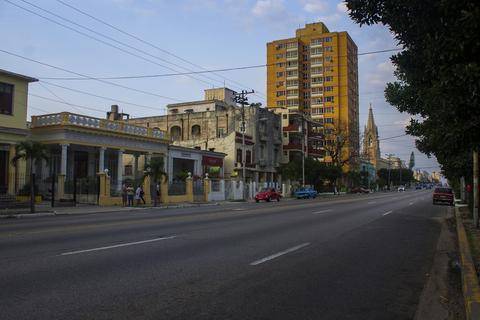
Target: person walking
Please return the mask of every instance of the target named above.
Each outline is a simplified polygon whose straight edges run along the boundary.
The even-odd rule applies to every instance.
[[[127,191],[127,195],[128,205],[129,207],[133,206],[134,192],[133,186],[129,185],[126,190]]]
[[[146,202],[144,198],[144,193],[145,195],[143,188],[143,186],[139,186],[140,190],[140,195],[139,193],[140,198],[145,206]]]
[[[141,195],[140,197],[141,192],[141,188],[140,185],[139,185],[136,190],[135,193],[135,198],[137,206],[141,205],[140,204]]]

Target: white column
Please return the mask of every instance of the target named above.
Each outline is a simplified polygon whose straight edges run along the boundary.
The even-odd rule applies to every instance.
[[[60,170],[60,174],[65,176],[67,172],[67,158],[68,144],[61,144],[61,161]]]
[[[118,150],[117,170],[117,190],[122,190],[123,172],[124,167],[123,166],[123,156],[124,150]]]
[[[99,150],[99,166],[98,171],[100,172],[104,172],[105,167],[104,162],[105,156],[105,152],[106,148],[104,147],[100,147]]]

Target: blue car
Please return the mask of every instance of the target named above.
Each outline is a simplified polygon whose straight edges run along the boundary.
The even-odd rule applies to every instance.
[[[302,199],[311,198],[316,198],[318,194],[314,189],[310,188],[301,188],[295,192],[294,195],[297,199],[299,199],[304,198]]]

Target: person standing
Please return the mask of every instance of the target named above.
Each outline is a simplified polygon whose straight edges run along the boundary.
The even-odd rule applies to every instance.
[[[127,186],[128,185],[124,184],[122,186],[122,205],[123,207],[127,206]]]
[[[128,206],[133,206],[134,192],[133,186],[129,185],[126,190],[127,190],[127,194]]]
[[[145,206],[146,202],[144,198],[144,193],[143,186],[139,186],[140,190],[140,194],[139,194],[140,196],[140,198]]]

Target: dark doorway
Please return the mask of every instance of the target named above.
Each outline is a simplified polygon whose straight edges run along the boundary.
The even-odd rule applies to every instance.
[[[0,194],[6,194],[8,191],[8,166],[9,168],[8,159],[8,151],[6,151],[0,150]]]

